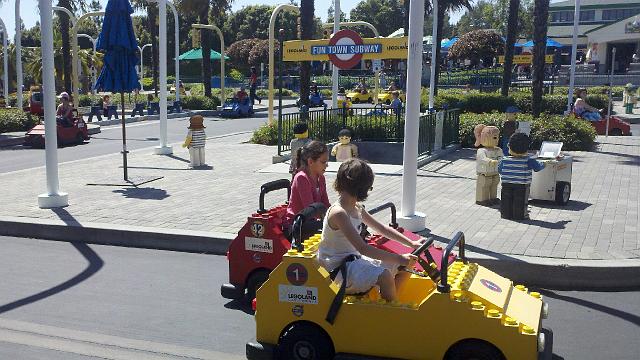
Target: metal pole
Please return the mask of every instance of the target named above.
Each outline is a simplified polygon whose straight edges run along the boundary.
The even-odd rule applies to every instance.
[[[221,80],[221,91],[220,96],[221,106],[225,101],[225,46],[224,39],[223,35],[221,31],[217,26],[208,24],[209,25],[201,24],[193,24],[192,27],[198,29],[206,29],[215,31],[219,37],[221,45],[221,55],[220,64],[221,68],[220,72],[221,72],[220,76]]]
[[[576,54],[577,56],[577,37],[579,24],[580,12],[580,0],[575,0],[574,18],[573,25],[572,45],[571,58],[571,62],[570,75],[566,113],[569,113],[571,110],[573,102],[573,97],[575,82]]]
[[[401,212],[401,216],[398,220],[403,227],[411,231],[423,230],[425,226],[425,215],[415,212],[416,202],[417,164],[420,106],[421,76],[407,76],[406,85],[407,94],[406,99],[405,126],[405,132],[403,158],[403,178]],[[424,9],[424,0],[413,0],[410,2],[409,25],[408,74],[422,74],[422,68]],[[434,14],[436,10],[434,5]]]
[[[432,51],[431,58],[430,81],[429,108],[429,112],[434,111],[434,102],[435,82],[436,72],[438,67],[437,50],[440,45],[437,40],[438,36],[437,32],[438,14],[438,0],[433,0],[432,13],[433,17],[432,38]]]
[[[614,67],[615,63],[616,51],[616,47],[612,48],[612,58],[611,69],[609,79],[608,103],[607,116],[606,125],[605,136],[608,137],[609,131],[609,122],[611,114],[612,91],[612,86]]]
[[[332,63],[332,108],[337,108],[337,95],[339,87],[339,68]],[[334,21],[333,32],[334,36],[340,29],[341,15],[340,0],[334,0]]]
[[[144,76],[143,65],[143,56],[144,50],[146,47],[153,46],[150,44],[146,44],[141,47],[139,47],[140,53],[140,74],[141,72],[140,83],[141,91],[145,89],[143,89],[143,84],[142,80]]]
[[[268,90],[268,124],[272,125],[273,121],[273,108],[274,98],[273,94],[274,88],[274,50],[275,34],[274,36],[275,26],[275,21],[278,14],[280,12],[283,10],[290,10],[295,12],[299,12],[299,8],[297,6],[286,4],[281,4],[274,9],[272,14],[270,18],[269,29],[269,62],[268,69],[269,73]]]
[[[3,43],[3,94],[8,107],[9,100],[8,95],[9,97],[9,91],[8,86],[9,88],[8,60],[8,55],[7,51],[8,41],[8,36],[7,29],[3,21],[0,18],[0,26],[2,27]]]
[[[172,147],[167,144],[167,57],[166,6],[166,0],[158,0],[159,32],[159,85],[160,89],[159,96],[159,108],[160,130],[160,145],[154,149],[154,154],[165,155],[172,154]]]
[[[23,91],[22,93],[23,79],[22,63],[21,54],[21,29],[20,6],[20,0],[15,0],[15,38],[16,60],[16,79],[17,85],[16,94],[17,100],[16,107],[22,110],[23,106]]]
[[[87,39],[91,41],[93,50],[93,56],[97,55],[96,54],[96,40],[94,39],[90,36],[86,34],[77,34],[77,37],[82,37]],[[94,65],[92,61],[92,68],[94,68],[95,69],[91,71],[92,73],[92,87],[91,85],[92,94],[95,95],[95,90],[94,86],[96,82],[95,66]]]
[[[177,9],[173,3],[168,0],[166,3],[172,11],[174,18],[174,39],[175,67],[175,79],[176,97],[176,101],[180,101],[179,76],[179,55],[180,57],[179,50],[179,21]]]
[[[279,29],[279,59],[278,68],[279,90],[278,101],[279,105],[278,116],[278,156],[282,155],[281,154],[282,140],[282,76],[283,68],[282,70],[283,60],[283,47],[284,33],[284,29]]]
[[[40,208],[50,208],[68,206],[68,194],[59,192],[57,147],[57,138],[55,112],[56,105],[55,100],[54,60],[53,43],[53,25],[52,6],[50,0],[39,0],[41,31],[42,67],[42,75],[43,85],[42,92],[44,109],[45,125],[45,156],[47,189],[47,193],[38,196],[38,203]],[[19,19],[15,22],[19,23]]]
[[[78,109],[79,103],[79,77],[77,73],[78,46],[77,35],[77,24],[86,18],[94,16],[102,16],[106,13],[103,11],[97,11],[93,12],[89,12],[82,15],[76,19],[70,15],[73,24],[72,29],[72,72],[73,96],[74,107]],[[65,9],[67,14],[70,14],[66,8],[59,8],[61,9]]]

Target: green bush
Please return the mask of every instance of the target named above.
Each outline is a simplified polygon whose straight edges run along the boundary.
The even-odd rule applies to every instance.
[[[244,81],[245,79],[243,73],[236,69],[231,69],[228,75],[228,76],[237,81]],[[225,83],[226,85],[226,82]]]
[[[278,129],[277,125],[273,124],[269,125],[270,124],[264,124],[259,128],[255,130],[250,141],[255,144],[270,145],[277,145],[278,133]]]
[[[195,96],[187,96],[181,97],[182,107],[186,109],[195,110],[215,110],[220,104],[220,100],[216,97],[209,98],[204,96]]]
[[[38,121],[37,117],[34,117],[30,114],[25,112],[20,109],[0,109],[0,133],[26,131],[35,125]]]
[[[285,97],[299,97],[299,94],[291,90],[284,88],[282,90],[282,96]],[[260,97],[267,97],[268,95],[268,90],[266,89],[261,89],[257,90],[257,95]],[[278,98],[277,97],[279,93],[278,89],[276,88],[274,93],[274,97]]]
[[[592,149],[595,141],[596,133],[594,128],[586,121],[572,117],[567,117],[555,115],[542,114],[538,119],[533,119],[531,115],[527,114],[518,114],[518,121],[531,121],[531,149],[538,149],[543,141],[560,141],[564,143],[563,150],[569,150],[588,151]],[[503,113],[494,112],[481,114],[469,113],[464,113],[460,115],[460,139],[463,147],[473,147],[475,140],[473,132],[476,125],[481,124],[497,126],[502,131],[503,124],[505,116]]]

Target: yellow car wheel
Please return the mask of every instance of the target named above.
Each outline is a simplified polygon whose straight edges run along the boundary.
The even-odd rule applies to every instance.
[[[333,359],[335,352],[333,344],[328,335],[320,327],[306,323],[294,323],[288,327],[280,339],[276,352],[276,358],[280,360],[316,360]]]
[[[458,343],[448,350],[445,356],[445,360],[467,360],[471,359],[486,360],[505,360],[505,358],[501,351],[491,344],[482,340],[471,339],[465,340]]]

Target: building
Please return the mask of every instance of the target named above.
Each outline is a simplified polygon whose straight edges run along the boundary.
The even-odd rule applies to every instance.
[[[611,68],[612,48],[616,48],[616,60],[614,66],[615,72],[624,73],[627,69],[634,53],[640,53],[640,0],[581,0],[580,19],[578,31],[578,56],[586,56],[589,49],[594,49],[598,54],[596,58],[599,72],[603,73]],[[567,0],[550,4],[548,36],[566,46],[561,50],[570,59],[575,5],[575,0]]]

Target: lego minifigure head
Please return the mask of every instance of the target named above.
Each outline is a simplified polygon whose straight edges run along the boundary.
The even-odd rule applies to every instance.
[[[308,138],[308,126],[306,122],[300,122],[295,125],[293,130],[295,138],[300,139]]]
[[[522,133],[514,133],[510,138],[508,143],[510,155],[518,157],[522,157],[527,155],[527,153],[530,143],[530,139],[526,134]]]
[[[334,188],[337,192],[355,197],[357,201],[363,201],[367,199],[368,193],[372,188],[374,180],[374,174],[370,166],[363,160],[356,158],[351,158],[340,165],[334,184]]]
[[[345,128],[345,129],[340,130],[339,134],[338,135],[339,142],[343,145],[348,145],[350,142],[353,134],[352,134],[351,130]]]
[[[195,115],[190,118],[190,125],[187,129],[194,130],[204,129],[205,127],[203,124],[204,118],[200,115]]]
[[[505,114],[506,121],[515,121],[517,117],[517,115],[520,111],[517,107],[513,106],[509,106],[506,110],[506,116]]]
[[[478,124],[474,129],[474,134],[476,138],[475,146],[478,147],[481,145],[484,147],[489,148],[495,147],[498,145],[499,135],[500,133],[498,128],[494,126],[487,126],[483,124]]]

